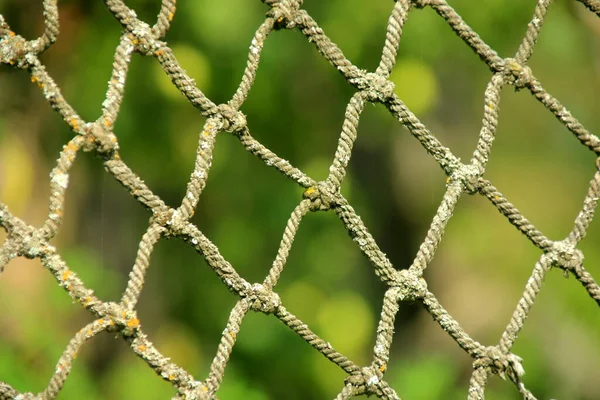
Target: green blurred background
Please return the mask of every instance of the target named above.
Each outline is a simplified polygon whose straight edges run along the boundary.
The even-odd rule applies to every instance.
[[[335,150],[347,102],[355,91],[297,30],[276,32],[267,39],[254,87],[242,108],[253,136],[317,180],[325,178]],[[462,197],[426,277],[431,290],[471,336],[486,345],[496,344],[541,253],[481,196]],[[302,224],[277,289],[287,308],[337,349],[364,366],[370,362],[384,288],[333,212],[308,214]],[[594,171],[594,156],[525,90],[517,93],[510,86],[503,91],[498,132],[486,176],[550,239],[562,239],[569,233]],[[443,194],[446,176],[415,139],[381,106],[367,105],[343,191],[397,269],[409,267]],[[250,282],[262,281],[272,263],[289,214],[300,200],[303,190],[246,152],[234,136],[219,134],[211,172],[193,221],[220,249],[225,258]],[[411,11],[392,76],[398,95],[453,153],[468,161],[475,146],[483,112],[483,92],[492,73],[431,9]],[[204,380],[235,298],[194,250],[177,240],[161,240],[156,247],[138,309],[143,327],[159,350],[200,379]],[[53,242],[73,270],[105,301],[119,300],[150,214],[134,201],[90,153],[80,153],[72,170],[63,227]],[[600,312],[578,281],[552,269],[513,350],[524,359],[526,386],[541,399],[599,399],[600,387]],[[180,204],[194,161],[196,142],[204,120],[173,87],[154,59],[135,55],[129,72],[123,106],[115,128],[124,161],[172,207]],[[38,261],[12,260],[0,279],[0,378],[19,390],[37,392],[45,388],[68,341],[92,317],[70,299]],[[3,65],[0,69],[0,200],[27,222],[40,227],[47,215],[49,173],[63,145],[73,136],[69,128],[49,106],[25,73]],[[245,318],[219,393],[219,399],[323,399],[336,397],[346,375],[273,317],[252,313]],[[166,38],[184,68],[215,103],[227,102],[240,82],[252,36],[269,8],[257,0],[180,0],[172,28]],[[530,65],[541,82],[592,132],[600,131],[600,21],[574,0],[553,3]],[[87,121],[98,119],[121,29],[101,1],[67,0],[59,2],[61,31],[57,42],[41,58],[71,104]],[[385,377],[403,399],[465,399],[472,362],[418,304],[402,304],[398,317],[390,365]],[[84,346],[58,399],[167,399],[176,392],[111,334],[101,334]],[[393,1],[305,0],[304,7],[353,63],[370,71],[377,66]],[[449,3],[504,58],[515,54],[535,7],[534,0],[456,0]],[[0,12],[15,31],[30,39],[43,31],[41,0],[0,0]],[[582,245],[588,270],[600,279],[600,224],[596,220]],[[514,387],[494,376],[487,389],[488,399],[520,399]],[[151,24],[159,8],[159,0],[130,0],[126,2]]]

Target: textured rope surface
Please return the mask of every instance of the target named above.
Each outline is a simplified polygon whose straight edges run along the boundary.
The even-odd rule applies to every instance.
[[[176,399],[215,399],[244,318],[250,311],[273,315],[349,375],[339,386],[338,399],[348,399],[361,393],[387,399],[400,398],[385,380],[397,313],[403,301],[421,302],[430,315],[474,361],[468,399],[482,399],[489,376],[495,373],[512,381],[524,399],[535,399],[522,380],[524,373],[520,357],[510,352],[550,269],[555,266],[574,276],[593,300],[600,304],[600,287],[583,265],[583,254],[577,247],[587,232],[600,196],[600,158],[589,169],[595,171],[570,235],[561,240],[552,240],[544,235],[484,177],[497,126],[501,90],[506,84],[531,93],[585,146],[599,157],[600,139],[585,128],[556,98],[546,91],[527,65],[551,1],[539,0],[515,57],[503,59],[489,47],[444,0],[397,0],[390,15],[381,60],[375,72],[363,71],[351,63],[303,8],[301,0],[263,0],[269,7],[266,18],[254,34],[242,80],[229,103],[215,104],[200,91],[181,66],[164,39],[175,13],[175,0],[163,0],[155,25],[150,26],[121,0],[105,0],[108,9],[124,29],[115,53],[113,67],[100,119],[85,122],[68,103],[38,57],[55,42],[59,33],[57,0],[43,0],[45,30],[39,38],[30,41],[12,31],[0,14],[0,63],[27,70],[49,104],[73,130],[74,136],[64,147],[50,176],[49,213],[42,227],[32,226],[12,214],[6,205],[0,203],[0,224],[8,234],[0,250],[0,273],[11,259],[18,257],[39,258],[63,289],[96,318],[76,333],[64,351],[46,389],[39,394],[17,392],[9,384],[0,382],[0,399],[53,399],[60,392],[80,348],[91,338],[103,331],[117,332],[160,377],[177,387]],[[253,85],[265,39],[279,29],[298,29],[357,91],[348,104],[339,140],[326,180],[317,182],[253,138],[240,109]],[[481,194],[543,253],[537,263],[509,322],[496,345],[486,346],[472,339],[429,290],[422,274],[433,258],[459,198],[465,194]],[[447,175],[447,190],[412,264],[407,269],[397,270],[381,250],[357,213],[341,193],[360,118],[367,102],[381,103],[416,138]],[[379,278],[387,284],[371,364],[360,366],[340,353],[284,307],[275,289],[302,219],[310,211],[334,211]],[[306,189],[303,196],[289,217],[274,263],[262,283],[251,283],[244,279],[197,226],[190,222],[209,175],[216,136],[224,131],[235,135],[246,150]],[[388,78],[394,66],[404,23],[413,8],[431,7],[493,72],[484,94],[484,112],[479,139],[470,162],[465,164],[431,133],[394,92],[394,85]],[[231,311],[208,376],[202,382],[161,354],[148,339],[135,312],[155,244],[166,236],[182,239],[199,253],[228,288],[240,297]],[[101,157],[108,172],[153,215],[141,240],[125,291],[119,303],[102,301],[68,266],[51,243],[63,221],[65,192],[76,156],[81,150],[94,152]],[[180,207],[170,209],[120,158],[118,136],[113,130],[123,98],[126,77],[133,52],[155,58],[174,85],[207,120],[199,137],[196,160]],[[598,0],[580,0],[591,12],[600,15]]]

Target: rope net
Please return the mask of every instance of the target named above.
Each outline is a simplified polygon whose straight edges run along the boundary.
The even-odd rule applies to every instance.
[[[583,254],[577,247],[588,231],[600,194],[600,139],[585,128],[558,100],[548,93],[527,65],[551,1],[539,0],[522,42],[513,58],[502,58],[479,37],[444,0],[397,0],[390,15],[380,62],[374,73],[362,70],[351,63],[303,8],[301,0],[262,0],[270,8],[251,41],[246,67],[237,90],[227,103],[217,105],[202,93],[180,65],[169,46],[163,39],[175,15],[175,0],[163,0],[156,22],[152,26],[141,20],[122,0],[105,0],[108,9],[124,29],[115,52],[112,72],[99,120],[89,122],[82,119],[64,98],[38,57],[56,41],[59,31],[57,0],[43,0],[45,30],[40,37],[29,41],[11,30],[7,21],[0,15],[0,62],[27,71],[50,105],[72,129],[74,136],[63,148],[50,176],[49,213],[42,227],[32,226],[13,215],[6,205],[0,202],[0,224],[8,234],[0,250],[0,272],[13,257],[39,258],[63,289],[96,319],[76,332],[60,358],[47,387],[40,393],[20,393],[7,383],[0,382],[0,399],[54,399],[60,392],[81,346],[103,330],[117,333],[148,366],[177,389],[174,399],[215,399],[244,317],[251,311],[273,315],[349,376],[339,386],[338,400],[364,394],[386,399],[400,399],[397,393],[384,379],[394,332],[394,320],[402,302],[419,302],[446,333],[473,359],[468,399],[482,399],[488,378],[495,373],[510,380],[524,399],[536,399],[524,384],[522,359],[510,352],[550,269],[555,266],[574,276],[593,300],[600,305],[600,287],[583,266]],[[253,85],[265,41],[272,32],[283,29],[298,29],[356,91],[347,106],[337,148],[326,180],[316,181],[253,138],[241,109]],[[512,315],[497,344],[488,347],[471,338],[428,289],[423,274],[435,254],[459,198],[466,193],[486,197],[506,219],[542,251]],[[354,209],[340,192],[351,155],[361,113],[368,102],[381,103],[421,144],[447,175],[446,192],[412,264],[407,269],[397,270],[381,250]],[[275,289],[302,219],[310,211],[334,211],[362,253],[368,258],[377,276],[387,285],[370,365],[359,365],[340,353],[284,307]],[[519,212],[484,175],[496,130],[501,89],[507,84],[529,92],[597,157],[592,179],[570,233],[562,240],[550,240]],[[273,265],[262,282],[252,283],[243,278],[199,228],[190,221],[208,178],[216,136],[221,132],[233,133],[248,152],[305,189],[303,197],[289,217]],[[431,7],[494,73],[484,93],[484,113],[477,144],[469,163],[462,162],[429,131],[394,92],[394,84],[388,79],[396,60],[403,27],[412,9]],[[155,244],[163,237],[178,238],[194,248],[239,300],[232,309],[207,377],[201,382],[156,349],[144,331],[135,311]],[[68,266],[50,242],[61,226],[70,171],[80,151],[92,151],[102,158],[106,170],[152,215],[139,246],[126,288],[119,302],[102,301]],[[207,119],[199,138],[195,163],[180,207],[172,208],[151,191],[119,155],[119,140],[113,129],[122,102],[129,65],[134,52],[155,58],[177,89]],[[600,17],[600,0],[579,0],[588,9]]]

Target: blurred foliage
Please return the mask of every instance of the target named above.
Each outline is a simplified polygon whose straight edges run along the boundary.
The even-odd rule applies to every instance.
[[[265,45],[255,85],[242,109],[256,138],[314,178],[325,179],[337,143],[346,104],[354,91],[298,31],[274,32]],[[431,291],[473,337],[485,344],[497,343],[540,253],[482,197],[462,198],[426,277]],[[486,177],[551,239],[562,239],[569,231],[594,170],[593,156],[529,94],[504,89],[498,131]],[[443,173],[407,131],[380,106],[366,106],[347,179],[342,189],[396,267],[405,268],[411,263],[445,188]],[[384,289],[334,214],[316,213],[303,221],[278,289],[286,307],[339,350],[361,364],[369,363]],[[303,191],[244,151],[235,138],[222,134],[218,138],[211,173],[193,220],[249,282],[262,280],[274,259],[286,221]],[[482,121],[483,93],[491,72],[431,9],[412,10],[403,32],[397,64],[391,76],[397,93],[446,146],[465,159],[470,158]],[[142,324],[157,348],[199,378],[204,380],[235,298],[196,253],[177,241],[162,241],[156,247],[139,307]],[[54,243],[68,264],[104,300],[119,300],[149,215],[106,173],[99,160],[84,152],[75,163],[67,196],[65,223]],[[524,358],[525,382],[540,398],[594,399],[600,391],[600,316],[596,305],[574,279],[565,280],[560,271],[552,270],[513,351]],[[124,103],[115,129],[124,161],[170,206],[178,205],[191,170],[203,117],[173,88],[155,60],[135,55],[130,67]],[[59,288],[37,261],[12,260],[0,280],[0,378],[20,390],[38,391],[45,387],[59,357],[76,331],[91,319]],[[73,134],[45,102],[25,73],[2,66],[0,76],[0,199],[29,223],[39,225],[45,218],[48,195],[48,175],[61,148]],[[220,399],[332,399],[343,385],[344,374],[273,317],[251,314],[246,317],[219,392]],[[201,90],[217,103],[228,101],[240,81],[253,33],[263,20],[267,7],[257,0],[182,1],[166,41]],[[536,76],[591,132],[600,132],[600,25],[574,0],[553,3],[530,64]],[[61,31],[58,42],[41,58],[69,101],[85,120],[97,119],[121,29],[101,2],[59,1]],[[400,396],[409,399],[464,399],[472,363],[420,307],[402,303],[387,377]],[[59,399],[165,399],[175,393],[121,342],[107,334],[91,339],[76,362]],[[377,66],[393,1],[306,0],[304,6],[355,65],[372,70]],[[504,58],[515,54],[537,2],[520,0],[450,1],[470,26]],[[17,32],[31,38],[42,32],[41,0],[0,0],[0,12]],[[596,220],[583,244],[587,269],[598,279],[600,272],[600,224]],[[489,399],[519,399],[513,386],[494,377],[487,392]],[[159,0],[128,0],[145,21],[154,21]]]

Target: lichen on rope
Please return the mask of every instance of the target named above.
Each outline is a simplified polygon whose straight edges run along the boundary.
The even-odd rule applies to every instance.
[[[32,82],[40,88],[43,97],[73,131],[73,137],[64,147],[50,176],[49,216],[41,227],[32,226],[13,215],[5,204],[0,203],[0,224],[8,235],[0,250],[0,273],[14,257],[39,258],[58,283],[79,304],[93,315],[95,320],[76,332],[60,359],[46,389],[39,393],[20,393],[5,382],[0,382],[0,399],[50,399],[57,396],[73,366],[76,353],[91,338],[103,331],[116,332],[148,366],[177,389],[176,399],[215,399],[244,318],[251,311],[274,316],[348,375],[339,385],[338,400],[364,394],[392,400],[400,397],[385,379],[394,332],[394,321],[403,301],[419,302],[444,331],[474,360],[468,399],[482,399],[488,378],[494,373],[510,380],[525,399],[536,398],[525,386],[522,359],[510,352],[549,271],[553,266],[573,275],[600,306],[600,287],[583,265],[584,255],[577,246],[587,233],[600,197],[600,161],[590,165],[593,176],[570,235],[560,240],[551,240],[540,231],[484,176],[496,133],[501,89],[506,85],[529,92],[597,158],[600,154],[600,139],[585,128],[556,98],[546,91],[527,64],[552,0],[539,0],[515,57],[502,58],[443,0],[397,0],[391,10],[379,66],[371,73],[355,66],[297,0],[262,0],[268,7],[266,17],[253,36],[243,77],[230,101],[217,105],[195,86],[164,39],[176,12],[175,0],[163,0],[155,24],[144,22],[121,0],[104,0],[122,30],[101,115],[96,121],[85,121],[62,95],[59,88],[38,57],[58,39],[59,31],[57,0],[43,0],[44,33],[31,41],[11,30],[7,20],[0,14],[0,63],[28,71]],[[432,261],[459,198],[465,194],[480,195],[490,201],[505,218],[543,252],[533,270],[517,306],[497,345],[487,347],[472,338],[429,291],[422,273]],[[337,146],[326,180],[316,181],[252,137],[246,117],[240,110],[252,89],[266,38],[279,29],[298,30],[357,92],[348,103]],[[352,152],[360,116],[367,102],[381,103],[413,135],[447,175],[447,190],[409,269],[396,268],[379,247],[358,214],[340,192]],[[302,219],[310,211],[335,213],[364,256],[370,261],[377,276],[388,286],[384,294],[371,365],[359,365],[339,352],[286,309],[275,289]],[[462,163],[415,115],[395,93],[389,77],[397,57],[402,30],[413,8],[431,7],[479,57],[493,73],[484,94],[484,112],[479,139],[470,162]],[[263,282],[249,283],[221,254],[217,246],[191,220],[210,173],[216,136],[224,131],[236,136],[244,149],[306,190],[288,219],[275,260]],[[232,309],[208,376],[201,382],[156,349],[143,330],[135,310],[155,246],[163,237],[177,237],[194,248],[206,261],[227,288],[240,298]],[[103,301],[71,270],[51,242],[61,228],[71,168],[79,151],[92,151],[102,158],[106,169],[152,216],[142,239],[125,290],[119,303]],[[119,155],[119,134],[114,128],[122,103],[129,66],[134,53],[154,58],[177,89],[208,120],[200,133],[195,164],[180,206],[172,209],[142,181]],[[600,15],[598,0],[578,0],[594,13]]]

